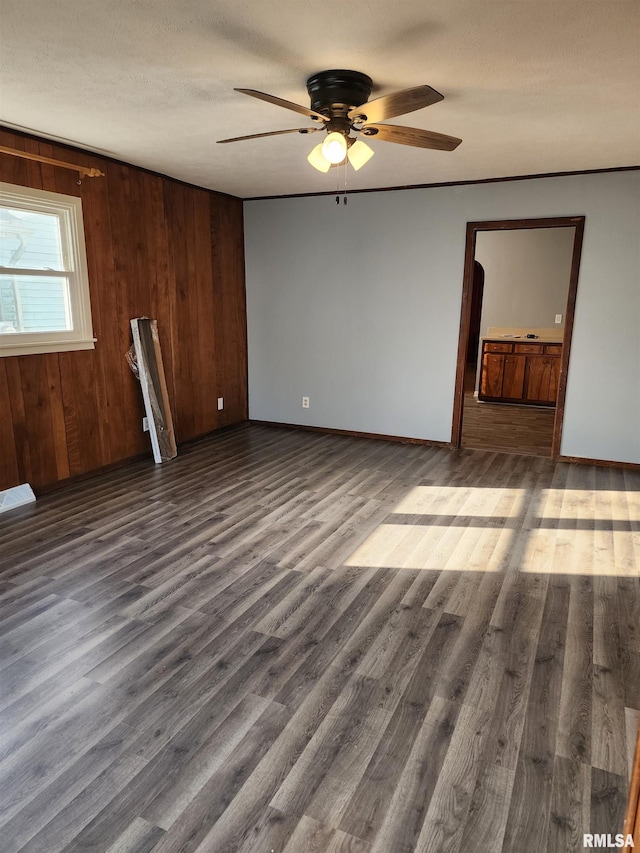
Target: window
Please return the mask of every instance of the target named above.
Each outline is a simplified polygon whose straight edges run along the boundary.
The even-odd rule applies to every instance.
[[[94,348],[81,201],[76,197],[0,183],[0,356],[18,355]]]

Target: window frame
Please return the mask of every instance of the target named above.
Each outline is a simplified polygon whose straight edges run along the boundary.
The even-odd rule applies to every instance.
[[[41,270],[0,266],[0,274],[27,275],[42,277],[67,278],[69,283],[68,294],[72,325],[70,330],[19,332],[0,335],[0,357],[94,349],[96,340],[93,332],[82,206],[81,198],[63,194],[0,182],[0,207],[8,207],[57,216],[61,224],[61,249],[67,270]]]

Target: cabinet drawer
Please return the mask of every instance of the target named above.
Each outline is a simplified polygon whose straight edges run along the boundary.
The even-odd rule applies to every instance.
[[[544,346],[544,350],[545,354],[554,355],[561,355],[562,351],[562,344],[549,344]]]
[[[513,351],[513,346],[511,343],[489,342],[484,342],[484,351],[487,352],[510,353]]]
[[[515,344],[515,352],[519,353],[536,354],[543,354],[543,344]]]

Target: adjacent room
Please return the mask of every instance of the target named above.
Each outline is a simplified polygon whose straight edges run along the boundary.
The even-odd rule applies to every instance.
[[[632,850],[640,841],[640,316],[640,10],[635,0],[466,2],[336,3],[127,0],[3,0],[0,45],[0,842],[3,853],[463,853],[567,853],[595,846]]]
[[[512,228],[503,223],[502,230],[482,230],[476,236],[463,402],[462,446],[552,456],[555,417],[558,402],[563,346],[570,348],[570,338],[565,333],[576,231],[576,226],[543,227],[554,221],[542,219],[536,228]],[[575,300],[571,298],[569,328],[573,327],[573,312]],[[576,258],[575,280],[579,278],[579,262]],[[561,435],[562,423],[557,423],[557,434]]]

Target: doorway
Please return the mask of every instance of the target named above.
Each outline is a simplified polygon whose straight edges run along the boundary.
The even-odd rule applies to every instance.
[[[474,417],[482,417],[487,433],[495,437],[501,427],[509,437],[509,446],[500,449],[550,456],[555,459],[559,458],[566,389],[566,381],[570,352],[578,277],[585,217],[558,217],[541,219],[470,222],[467,226],[463,288],[452,433],[453,447],[462,447],[465,400],[475,403],[475,408],[468,408],[468,423]],[[479,403],[469,394],[471,364],[478,364],[478,352],[482,351],[475,331],[478,326],[479,305],[488,291],[489,282],[484,282],[484,292],[481,284],[483,276],[476,257],[478,238],[481,232],[525,231],[531,229],[552,229],[557,228],[572,229],[573,239],[570,243],[570,268],[564,319],[564,331],[560,348],[555,349],[556,362],[551,358],[539,360],[546,365],[551,365],[556,384],[554,390],[555,408],[524,405],[505,404],[504,400],[483,396],[493,402]],[[520,350],[544,353],[553,351],[552,345],[528,341],[523,342],[534,345],[529,348],[518,342],[520,337],[516,328],[512,336],[505,335],[503,349],[515,352],[517,356],[511,360],[521,369]],[[539,453],[535,448],[535,442],[540,440],[546,429],[548,445],[543,453]],[[526,368],[533,378],[538,365],[532,356]],[[522,436],[522,450],[518,446],[518,435]],[[526,442],[534,436],[533,449]],[[536,402],[530,398],[522,403]],[[493,404],[493,409],[482,408]],[[481,332],[487,337],[487,328]],[[509,336],[514,340],[508,344]]]

